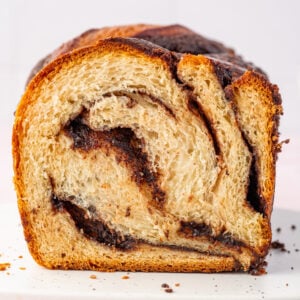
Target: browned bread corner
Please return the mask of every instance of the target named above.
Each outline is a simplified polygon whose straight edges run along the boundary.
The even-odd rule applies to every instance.
[[[278,88],[270,83],[263,71],[251,64],[243,61],[233,50],[199,35],[182,26],[135,25],[91,30],[64,45],[45,58],[36,68],[16,111],[13,135],[14,180],[18,198],[18,203],[26,240],[31,254],[38,263],[48,268],[138,271],[199,272],[248,271],[259,266],[269,249],[271,238],[270,220],[274,195],[276,154],[278,150],[278,122],[282,109]]]

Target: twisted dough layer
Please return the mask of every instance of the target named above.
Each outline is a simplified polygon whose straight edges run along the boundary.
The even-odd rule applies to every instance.
[[[281,108],[276,87],[272,86],[263,75],[203,55],[177,54],[141,39],[111,38],[61,56],[45,67],[31,82],[17,110],[13,141],[16,185],[25,234],[32,254],[39,263],[52,268],[100,269],[168,271],[207,271],[247,270],[256,266],[267,253],[271,238],[269,219],[272,206],[274,187],[277,124],[275,118]],[[151,28],[139,34],[160,40],[162,36],[169,36],[163,29]],[[208,43],[209,47],[233,57],[234,52],[217,43]],[[184,28],[177,31],[177,39],[187,42],[186,33]],[[186,43],[182,44],[174,50],[187,49]],[[261,115],[257,116],[255,108],[261,105]]]

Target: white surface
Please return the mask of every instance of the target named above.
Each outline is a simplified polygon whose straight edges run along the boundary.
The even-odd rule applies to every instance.
[[[32,259],[27,250],[23,236],[16,206],[11,204],[1,204],[0,208],[2,215],[0,222],[0,233],[1,239],[0,254],[0,263],[9,262],[11,267],[5,271],[0,271],[0,299],[17,299],[21,300],[36,299],[58,300],[63,299],[123,299],[180,299],[184,300],[195,299],[217,299],[221,300],[232,299],[300,299],[300,253],[295,250],[300,248],[300,212],[294,212],[286,210],[275,210],[273,217],[274,240],[278,239],[285,244],[290,253],[284,253],[277,250],[272,250],[267,258],[268,264],[267,270],[268,274],[261,276],[252,276],[244,273],[210,274],[182,274],[152,273],[123,273],[119,272],[109,273],[86,271],[67,271],[47,270],[37,265]],[[166,293],[161,285],[166,282],[175,291],[170,294]],[[276,232],[276,227],[281,227],[281,233]],[[291,230],[291,225],[296,225],[296,230]],[[91,279],[90,275],[96,275],[97,279]],[[126,280],[121,278],[125,275],[130,277]],[[176,282],[181,285],[176,287]]]

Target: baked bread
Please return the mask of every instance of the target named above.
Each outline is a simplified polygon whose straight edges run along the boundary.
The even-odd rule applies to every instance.
[[[164,26],[136,25],[91,30],[61,47],[38,64],[16,111],[13,138],[14,180],[25,237],[30,251],[36,261],[47,268],[140,271],[201,272],[248,271],[259,266],[268,252],[271,239],[270,220],[274,195],[276,154],[280,148],[278,133],[279,116],[282,112],[281,100],[277,86],[271,84],[264,73],[253,65],[242,60],[233,50],[199,35],[180,25]]]

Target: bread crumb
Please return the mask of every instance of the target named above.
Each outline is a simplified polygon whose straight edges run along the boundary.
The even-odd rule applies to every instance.
[[[4,271],[12,265],[9,263],[0,263],[0,271]]]
[[[91,277],[89,278],[93,279],[97,279],[97,276],[93,274],[89,276]]]
[[[178,287],[180,286],[180,283],[175,283],[175,286]]]
[[[20,270],[26,270],[26,267],[19,267]]]
[[[24,257],[21,255],[19,255],[18,258],[21,259]]]
[[[287,252],[286,247],[285,249],[285,244],[280,242],[277,240],[275,242],[274,240],[271,244],[271,248],[274,249],[278,249],[282,252]]]
[[[265,268],[268,264],[267,261],[262,261],[261,263],[251,270],[250,269],[249,274],[255,276],[259,276],[267,274],[267,272]],[[250,287],[252,287],[251,285]]]
[[[173,293],[173,289],[171,288],[166,288],[165,291],[167,293]]]
[[[166,283],[164,283],[160,285],[162,286],[160,287],[165,288],[169,288],[169,285]]]
[[[123,278],[121,279],[125,279],[124,280],[131,278],[129,276],[125,275],[121,277]]]

